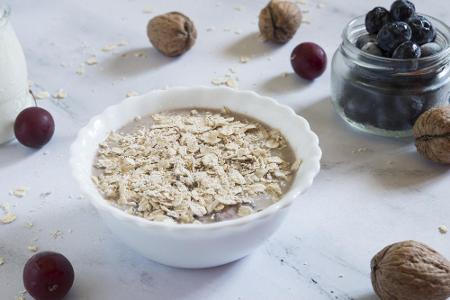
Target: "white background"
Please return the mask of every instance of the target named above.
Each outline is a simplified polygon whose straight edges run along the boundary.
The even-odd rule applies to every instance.
[[[371,289],[369,261],[375,253],[389,243],[409,239],[424,241],[450,258],[449,235],[441,235],[436,228],[443,224],[450,226],[449,176],[447,168],[429,163],[417,155],[411,140],[392,140],[365,135],[353,131],[337,118],[330,102],[330,70],[312,84],[291,75],[285,78],[282,73],[291,73],[290,52],[300,42],[313,41],[325,47],[330,60],[340,41],[341,31],[350,18],[363,14],[376,5],[389,5],[389,1],[331,0],[318,1],[308,0],[301,7],[309,24],[304,24],[291,42],[280,47],[258,41],[257,16],[266,1],[246,0],[208,1],[190,0],[76,0],[59,1],[11,0],[12,20],[27,57],[30,80],[34,81],[33,91],[46,90],[53,93],[61,87],[68,92],[67,99],[38,102],[55,116],[56,133],[50,144],[38,151],[29,150],[15,143],[0,147],[0,204],[9,203],[18,217],[14,223],[0,226],[0,255],[6,259],[0,269],[0,299],[14,299],[23,288],[21,276],[23,266],[30,255],[27,246],[35,243],[41,250],[61,251],[70,259],[76,271],[76,282],[68,299],[348,299],[369,300],[376,299]],[[144,259],[125,246],[110,233],[86,200],[82,199],[68,167],[68,149],[77,132],[91,117],[123,99],[128,91],[144,92],[168,86],[210,85],[211,79],[225,76],[229,68],[236,69],[240,89],[254,90],[291,106],[309,121],[320,138],[324,154],[321,172],[312,188],[295,203],[287,220],[269,241],[249,257],[223,267],[196,271],[172,269]],[[200,35],[193,49],[180,59],[165,58],[149,46],[145,31],[146,23],[153,15],[174,10],[182,11],[193,19]],[[415,1],[419,10],[450,22],[450,2],[438,0]],[[98,66],[87,66],[84,76],[76,75],[76,69],[93,54],[97,54]],[[101,52],[102,46],[126,40],[130,44],[111,53]],[[31,188],[26,197],[19,199],[7,194],[19,185]],[[246,65],[238,62],[241,55],[252,57]],[[154,10],[151,15],[142,12],[147,6]],[[24,227],[27,221],[35,224],[31,230]],[[63,234],[55,239],[52,235],[58,229]],[[142,50],[145,57],[133,56]],[[44,199],[39,194],[52,192]],[[119,56],[125,53],[129,54],[127,60]],[[214,26],[215,30],[208,32],[206,28]],[[368,150],[359,153],[360,147]]]

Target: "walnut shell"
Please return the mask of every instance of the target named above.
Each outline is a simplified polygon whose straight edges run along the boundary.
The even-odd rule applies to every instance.
[[[154,47],[164,54],[170,57],[178,56],[189,50],[195,43],[197,36],[197,32],[193,22],[188,17],[181,13],[177,12],[169,12],[155,17],[150,20],[147,27],[147,34],[150,41]]]
[[[278,43],[285,43],[291,39],[295,34],[300,26],[302,19],[302,14],[297,5],[289,1],[277,1],[271,0],[268,4],[260,13],[259,18],[259,28],[262,35],[265,40],[272,41]]]
[[[416,147],[419,153],[431,160],[439,163],[450,164],[450,106],[444,106],[430,109],[421,115],[416,122],[413,129],[415,139]]]
[[[450,263],[447,259],[437,252],[429,247],[421,243],[413,241],[405,241],[388,246],[375,255],[371,262],[371,276],[373,288],[378,296],[383,300],[444,300],[450,297]]]

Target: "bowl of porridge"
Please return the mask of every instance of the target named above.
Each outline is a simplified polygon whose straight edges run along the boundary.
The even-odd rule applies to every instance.
[[[110,229],[125,243],[146,257],[163,264],[186,268],[201,268],[217,266],[242,258],[263,243],[280,225],[293,201],[310,187],[320,168],[321,152],[317,137],[311,130],[306,120],[299,116],[290,108],[253,92],[239,91],[227,88],[194,87],[159,90],[140,96],[129,98],[96,116],[79,133],[71,148],[71,165],[73,174],[81,188]]]

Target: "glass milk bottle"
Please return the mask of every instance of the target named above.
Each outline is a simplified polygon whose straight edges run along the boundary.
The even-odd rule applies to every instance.
[[[9,7],[0,4],[0,145],[14,138],[14,134],[13,127],[15,119],[19,112],[26,107],[33,105],[32,98],[28,90],[28,84],[27,69],[23,50],[17,38],[9,19],[10,13]]]

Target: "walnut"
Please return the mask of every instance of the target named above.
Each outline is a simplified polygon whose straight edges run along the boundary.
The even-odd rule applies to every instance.
[[[450,106],[445,106],[431,109],[420,116],[416,122],[413,129],[417,150],[426,157],[431,160],[439,163],[450,164]]]
[[[170,57],[178,56],[189,50],[195,43],[197,36],[197,32],[193,22],[188,17],[181,13],[177,12],[170,12],[165,14],[157,16],[150,20],[147,27],[147,34],[152,45],[162,53]]]
[[[293,37],[300,26],[302,19],[302,14],[297,5],[289,1],[279,1],[272,0],[268,4],[260,13],[259,18],[259,28],[262,35],[265,40],[272,41],[278,43],[285,43]]]
[[[371,261],[371,275],[373,288],[378,296],[383,300],[444,300],[450,297],[450,262],[439,253],[427,246],[421,243],[413,241],[405,241],[388,246],[379,252]]]

